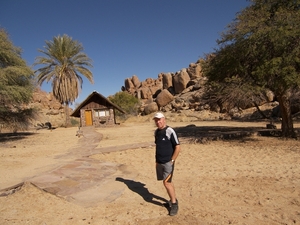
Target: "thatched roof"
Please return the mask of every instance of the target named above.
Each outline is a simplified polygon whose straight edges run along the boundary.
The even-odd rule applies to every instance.
[[[119,111],[124,114],[125,114],[125,111],[118,106],[113,103],[109,100],[99,93],[95,91],[93,91],[79,106],[75,109],[71,115],[71,116],[76,117],[80,117],[80,109],[89,103],[92,98],[95,97],[103,100],[104,101],[106,106],[111,106]]]

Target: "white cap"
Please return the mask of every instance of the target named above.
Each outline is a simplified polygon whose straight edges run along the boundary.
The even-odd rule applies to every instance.
[[[158,112],[154,115],[153,119],[156,118],[161,119],[159,118],[163,118],[166,117],[162,114],[164,113]]]

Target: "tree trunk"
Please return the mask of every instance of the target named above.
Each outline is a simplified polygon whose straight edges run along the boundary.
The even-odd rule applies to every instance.
[[[288,94],[284,94],[276,97],[278,97],[278,99],[282,120],[281,124],[282,136],[292,138],[290,137],[295,137],[295,133],[293,125],[292,115],[291,112],[290,101],[287,95]]]
[[[65,119],[66,117],[65,126],[66,128],[70,126],[70,120],[69,109],[68,104],[65,104]]]

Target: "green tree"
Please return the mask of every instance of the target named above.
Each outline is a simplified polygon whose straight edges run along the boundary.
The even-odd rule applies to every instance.
[[[21,57],[21,49],[13,45],[13,44],[9,38],[8,34],[4,29],[0,29],[0,123],[6,126],[12,128],[15,132],[19,129],[26,129],[35,115],[34,109],[28,107],[26,103],[29,103],[32,98],[33,88],[33,80],[34,74],[32,70],[27,66],[25,61]]]
[[[74,102],[77,98],[82,87],[83,80],[80,75],[84,76],[93,84],[93,76],[91,71],[86,67],[92,67],[91,60],[86,54],[82,52],[83,48],[82,44],[66,35],[54,37],[52,41],[46,41],[46,45],[44,50],[41,49],[37,50],[47,56],[38,56],[35,61],[34,65],[41,65],[41,67],[35,71],[37,75],[38,84],[40,85],[44,82],[52,82],[52,87],[53,95],[60,103],[65,105],[66,115],[66,126],[68,126],[70,119],[68,109],[69,104]]]
[[[228,92],[228,87],[233,86],[241,90],[245,94],[241,97],[258,95],[259,92],[268,89],[274,92],[279,103],[282,119],[281,129],[283,137],[291,137],[295,136],[290,104],[290,97],[293,90],[298,88],[300,84],[300,10],[300,0],[252,0],[250,6],[238,13],[235,21],[231,23],[218,41],[219,47],[214,53],[207,58],[207,63],[205,66],[205,73],[209,80],[210,87],[218,87],[220,92],[227,90]],[[240,96],[236,96],[236,98],[230,100],[238,100]]]
[[[126,113],[124,116],[128,114],[131,115],[137,115],[138,111],[139,104],[139,100],[135,97],[126,92],[121,91],[107,98],[113,103],[117,105],[123,109]],[[116,112],[118,116],[124,115],[122,114],[118,114],[120,113]]]

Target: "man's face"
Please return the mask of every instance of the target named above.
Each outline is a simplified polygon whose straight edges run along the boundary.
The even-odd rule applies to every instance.
[[[156,125],[159,129],[163,129],[165,126],[165,118],[154,118],[154,121]]]

